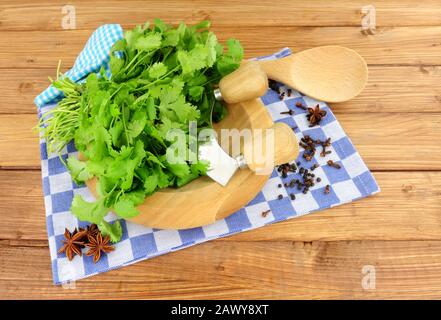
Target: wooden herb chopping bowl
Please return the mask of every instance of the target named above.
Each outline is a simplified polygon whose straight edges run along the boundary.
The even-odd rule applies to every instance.
[[[230,215],[244,206],[256,196],[268,179],[270,174],[257,174],[247,168],[237,171],[225,187],[217,183],[208,177],[201,177],[178,189],[170,188],[160,190],[146,198],[144,203],[137,207],[141,213],[128,221],[151,227],[165,229],[183,229],[207,225]],[[253,129],[265,129],[273,126],[273,122],[268,112],[259,99],[227,105],[228,111],[228,116],[215,126],[215,130],[235,128],[241,130],[246,128]],[[298,143],[293,131],[286,124],[276,124],[285,131],[287,141],[283,141],[283,149],[276,154],[275,165],[296,159],[298,152]],[[92,179],[86,183],[92,193],[96,196],[96,179]]]

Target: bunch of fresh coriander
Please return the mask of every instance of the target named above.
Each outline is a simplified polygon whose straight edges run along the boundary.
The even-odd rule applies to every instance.
[[[81,220],[97,224],[104,235],[110,235],[112,242],[119,241],[122,233],[119,221],[111,224],[103,219],[111,208],[120,218],[132,218],[140,213],[135,207],[142,203],[145,197],[162,188],[179,187],[206,173],[208,164],[201,162],[168,163],[166,153],[172,142],[166,138],[170,129],[179,128],[187,134],[186,145],[188,151],[188,141],[189,121],[197,121],[198,129],[210,127],[212,114],[215,121],[221,120],[225,115],[225,108],[213,97],[213,87],[222,77],[238,68],[243,57],[243,50],[239,42],[232,39],[228,40],[226,51],[218,42],[214,33],[209,31],[210,23],[205,20],[194,26],[186,26],[183,22],[175,28],[156,18],[152,27],[148,23],[126,32],[123,39],[115,43],[110,52],[110,68],[112,76],[107,77],[103,68],[98,74],[90,74],[84,83],[78,84],[61,75],[52,84],[64,93],[64,97],[55,108],[42,117],[39,127],[50,151],[58,152],[72,140],[86,160],[81,161],[73,157],[67,158],[67,166],[75,182],[82,183],[95,176],[98,180],[97,187],[98,201],[86,202],[79,194],[74,197],[71,207],[72,213]]]

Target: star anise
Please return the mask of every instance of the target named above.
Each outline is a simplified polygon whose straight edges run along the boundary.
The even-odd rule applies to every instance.
[[[315,108],[307,108],[308,113],[307,118],[310,123],[311,128],[312,127],[320,123],[321,119],[325,117],[327,113],[325,110],[321,110],[319,104],[317,104]]]
[[[74,257],[76,255],[82,256],[82,253],[81,248],[84,247],[84,243],[82,240],[85,234],[85,231],[79,231],[76,229],[71,233],[66,227],[64,235],[65,239],[64,241],[63,239],[64,246],[57,252],[60,253],[66,252],[65,253],[70,262]]]
[[[109,244],[110,240],[110,238],[108,235],[103,238],[101,233],[99,232],[94,236],[88,236],[88,241],[87,245],[89,249],[86,254],[88,256],[92,256],[93,254],[93,262],[96,263],[98,262],[101,256],[101,252],[105,253],[109,253],[115,249],[112,245]]]
[[[99,230],[96,224],[92,224],[88,226],[87,226],[86,230],[85,239],[86,243],[88,241],[88,237],[90,236],[95,237],[99,232]]]
[[[72,235],[78,232],[79,232],[83,232],[83,235],[81,239],[78,239],[78,240],[83,242],[84,244],[80,247],[82,248],[86,247],[87,244],[89,240],[88,241],[88,236],[96,236],[97,233],[100,232],[96,224],[93,224],[89,225],[85,228],[79,228],[79,230],[77,232],[76,228],[75,230],[72,234]]]

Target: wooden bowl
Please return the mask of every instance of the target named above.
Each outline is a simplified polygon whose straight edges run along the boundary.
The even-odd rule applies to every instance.
[[[137,216],[127,220],[150,227],[164,229],[183,229],[201,226],[213,223],[217,220],[227,217],[249,203],[260,191],[268,179],[271,173],[263,175],[254,172],[247,168],[237,171],[225,187],[215,182],[208,177],[201,177],[180,188],[169,188],[160,190],[145,199],[145,202],[137,207],[141,213]],[[228,105],[227,104],[228,114],[226,118],[213,127],[218,131],[223,128],[242,130],[246,128],[253,129],[265,129],[273,126],[273,122],[267,110],[259,99]],[[291,159],[282,159],[275,165],[296,159],[298,152],[298,144],[293,131],[289,129],[294,141],[290,145],[294,144],[297,149],[289,152]],[[92,179],[86,183],[92,193],[96,196],[96,179]]]

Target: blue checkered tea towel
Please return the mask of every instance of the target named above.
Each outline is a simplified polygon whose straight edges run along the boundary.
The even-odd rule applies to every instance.
[[[48,235],[54,282],[58,284],[83,278],[207,241],[249,230],[353,201],[379,192],[379,188],[374,178],[326,103],[317,101],[292,90],[292,94],[281,101],[277,92],[270,90],[261,98],[275,122],[284,122],[294,128],[299,140],[304,134],[323,141],[330,137],[333,143],[328,150],[333,151],[325,159],[318,154],[310,162],[305,162],[301,153],[298,159],[302,166],[309,167],[315,164],[321,165],[313,171],[317,177],[321,177],[321,182],[310,188],[310,193],[304,194],[296,188],[284,188],[284,183],[299,177],[297,173],[292,173],[283,179],[276,169],[259,194],[247,205],[229,217],[212,224],[196,228],[181,230],[163,230],[150,228],[128,222],[122,222],[123,236],[120,242],[115,245],[116,250],[106,255],[96,264],[92,263],[92,258],[84,255],[69,261],[64,254],[56,253],[62,245],[63,235],[65,228],[72,229],[87,225],[74,217],[69,210],[74,194],[80,194],[87,200],[94,201],[93,196],[85,186],[79,186],[75,184],[57,154],[48,154],[45,140],[40,138],[42,176]],[[71,70],[66,73],[73,81],[80,81],[91,72],[97,72],[103,65],[108,71],[109,49],[115,41],[122,38],[123,34],[120,25],[104,25],[95,31],[80,54]],[[56,89],[49,87],[35,99],[40,116],[55,106],[61,94]],[[319,104],[328,114],[318,126],[310,128],[304,110],[295,107],[297,101],[310,107]],[[74,144],[70,142],[62,152],[63,159],[77,154]],[[279,52],[259,59],[275,59],[291,54],[290,49],[284,49]],[[326,165],[328,159],[342,166],[339,170]],[[291,116],[280,112],[294,110],[295,114]],[[331,186],[329,194],[325,194],[324,189],[327,184]],[[107,217],[110,222],[117,218],[111,214]],[[295,192],[296,199],[292,201],[289,195]],[[286,86],[280,85],[281,90],[287,91]],[[263,217],[262,212],[270,210],[268,214]],[[284,197],[278,200],[280,194]]]

